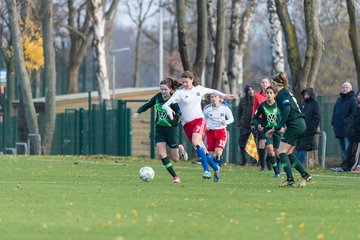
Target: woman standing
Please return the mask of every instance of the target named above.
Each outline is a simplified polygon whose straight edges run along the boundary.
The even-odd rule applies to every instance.
[[[133,119],[138,119],[140,114],[155,106],[156,110],[156,114],[155,139],[156,147],[160,158],[163,164],[173,178],[172,183],[180,183],[180,179],[177,175],[167,155],[167,146],[169,146],[170,150],[171,159],[175,161],[179,161],[178,124],[179,117],[169,119],[166,113],[162,108],[162,105],[170,98],[172,93],[181,85],[175,78],[167,77],[160,82],[160,92],[154,96],[146,103],[139,108],[136,113],[133,114]],[[172,104],[170,107],[178,116],[180,112],[177,104]]]
[[[255,114],[260,104],[266,101],[267,100],[266,89],[270,84],[270,79],[267,77],[263,77],[261,81],[261,91],[255,93],[254,98],[252,113],[252,117]],[[265,138],[266,140],[265,132],[258,129],[257,129],[258,149],[259,158],[260,164],[260,171],[263,171],[265,168]],[[269,170],[271,170],[271,166],[268,157],[267,159],[267,166]],[[261,113],[260,115],[258,115],[259,119],[263,118]]]
[[[227,95],[216,90],[200,86],[194,78],[194,75],[189,71],[184,71],[180,79],[183,87],[177,90],[167,102],[162,106],[164,110],[166,110],[168,116],[173,120],[173,111],[169,106],[176,103],[179,105],[182,115],[183,120],[182,122],[184,131],[188,138],[191,142],[198,156],[204,170],[202,177],[210,180],[212,176],[209,170],[208,163],[214,169],[214,182],[220,182],[220,177],[219,173],[220,167],[216,165],[216,164],[211,156],[207,151],[203,139],[206,129],[206,124],[201,106],[202,97],[206,94],[215,94],[223,98],[234,99],[235,95]]]
[[[279,147],[279,155],[282,166],[287,176],[287,180],[280,184],[281,187],[293,186],[295,183],[292,173],[291,167],[293,167],[300,173],[302,178],[299,187],[304,187],[312,178],[305,170],[293,152],[293,151],[304,134],[306,126],[304,116],[301,111],[293,94],[287,90],[288,84],[288,79],[287,74],[283,72],[280,72],[271,80],[277,89],[278,93],[276,97],[276,102],[281,112],[281,121],[271,129],[267,131],[266,136],[268,137],[272,136],[275,132],[284,133],[284,134]]]
[[[280,122],[280,111],[275,101],[276,91],[272,86],[268,86],[265,91],[267,97],[266,101],[260,104],[257,109],[253,118],[253,126],[260,132],[266,132],[275,126]],[[275,132],[272,136],[266,137],[265,143],[267,148],[269,161],[275,173],[275,178],[279,178],[280,174],[276,158],[280,157],[278,151],[282,134]]]

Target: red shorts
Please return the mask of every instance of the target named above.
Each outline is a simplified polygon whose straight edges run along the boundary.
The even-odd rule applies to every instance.
[[[195,133],[201,134],[201,136],[203,136],[205,135],[206,125],[205,119],[201,118],[198,118],[186,123],[185,124],[183,127],[185,133],[190,141],[192,140],[192,134]]]
[[[208,130],[206,134],[206,138],[207,148],[208,151],[213,151],[216,149],[214,148],[219,148],[224,149],[227,139],[227,135],[226,130],[224,127],[223,129],[213,130]]]

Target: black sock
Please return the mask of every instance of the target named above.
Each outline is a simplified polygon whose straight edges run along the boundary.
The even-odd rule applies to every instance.
[[[259,147],[258,151],[259,155],[259,158],[261,169],[264,169],[265,167],[265,149],[260,149]]]
[[[168,157],[166,157],[162,159],[161,160],[163,164],[167,170],[171,175],[173,177],[177,176],[176,175],[176,174],[172,166],[172,163],[170,162]]]

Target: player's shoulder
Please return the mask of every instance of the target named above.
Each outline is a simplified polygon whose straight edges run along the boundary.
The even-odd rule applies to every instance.
[[[206,110],[210,110],[212,108],[212,104],[209,104],[204,107],[204,112]]]

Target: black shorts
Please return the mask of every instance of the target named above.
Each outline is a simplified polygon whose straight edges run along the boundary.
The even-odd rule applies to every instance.
[[[157,126],[155,129],[155,143],[164,142],[170,147],[168,148],[178,148],[179,142],[179,130],[178,126],[170,127],[163,127]]]
[[[298,142],[299,143],[303,136],[306,128],[305,120],[303,118],[293,119],[290,123],[287,123],[287,127],[285,132],[281,141],[289,144],[292,146],[297,146]]]

